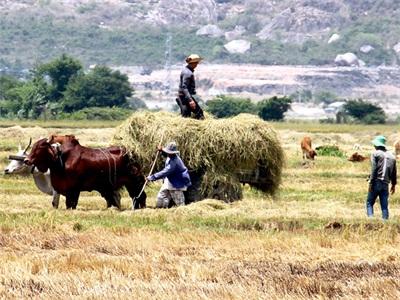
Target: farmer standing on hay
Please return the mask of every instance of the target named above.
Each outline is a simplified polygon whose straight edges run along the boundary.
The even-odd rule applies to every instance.
[[[204,115],[203,111],[194,97],[196,94],[194,71],[202,59],[199,55],[195,54],[190,54],[185,60],[187,64],[182,71],[180,75],[180,81],[178,94],[178,98],[175,99],[181,111],[181,115],[184,117],[191,117],[193,112],[195,119],[204,119]]]
[[[388,204],[389,194],[389,183],[391,183],[391,187],[390,191],[392,195],[395,191],[395,187],[397,183],[397,179],[396,160],[393,154],[386,149],[386,138],[383,136],[376,136],[372,142],[376,150],[371,154],[371,172],[369,180],[369,189],[366,204],[368,217],[372,217],[374,212],[373,208],[376,198],[379,197],[382,213],[382,217],[385,221],[389,216]]]
[[[177,147],[175,142],[170,142],[164,147],[160,147],[158,150],[162,152],[163,156],[167,156],[164,169],[152,175],[147,177],[147,181],[154,181],[160,179],[164,179],[163,184],[157,196],[157,201],[156,208],[168,208],[171,200],[178,206],[185,205],[185,200],[184,193],[191,184],[191,182],[187,167],[184,164],[178,154]]]

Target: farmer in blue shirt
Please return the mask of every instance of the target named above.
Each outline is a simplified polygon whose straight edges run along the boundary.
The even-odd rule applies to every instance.
[[[178,154],[177,147],[175,142],[171,142],[160,150],[167,156],[164,169],[152,175],[147,177],[147,181],[154,181],[160,179],[164,179],[163,184],[157,196],[157,201],[156,208],[168,208],[171,200],[173,200],[178,207],[185,204],[184,192],[191,184],[191,182],[187,167],[184,164]]]
[[[376,150],[371,154],[371,172],[369,182],[369,189],[366,204],[368,217],[372,217],[374,213],[373,207],[378,196],[379,196],[383,219],[388,219],[389,215],[388,203],[389,195],[389,184],[391,183],[390,193],[393,194],[397,183],[397,177],[396,160],[393,154],[386,149],[386,138],[383,136],[377,136],[372,142]]]

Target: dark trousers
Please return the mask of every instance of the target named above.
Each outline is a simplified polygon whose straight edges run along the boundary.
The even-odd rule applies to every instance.
[[[196,108],[194,110],[190,107],[188,102],[185,98],[184,96],[179,95],[179,96],[176,100],[178,105],[180,108],[182,117],[191,117],[193,112],[193,114],[195,119],[200,119],[198,120],[204,119],[204,115],[203,111],[196,100],[193,99],[193,100],[196,104]]]
[[[389,188],[387,183],[383,182],[380,179],[370,183],[366,204],[367,210],[367,216],[372,217],[374,213],[374,211],[373,207],[377,198],[378,197],[379,197],[382,213],[382,218],[384,219],[388,219],[389,215],[388,204],[389,192]]]

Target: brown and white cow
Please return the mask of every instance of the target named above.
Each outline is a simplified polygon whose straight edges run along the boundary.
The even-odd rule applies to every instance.
[[[316,151],[312,149],[312,145],[311,138],[307,136],[303,138],[301,142],[301,147],[303,155],[303,159],[309,159],[314,160],[314,157],[318,155],[317,154]]]
[[[62,144],[60,143],[55,145],[55,138],[53,137],[38,140],[33,146],[31,151],[25,161],[26,164],[33,165],[41,172],[45,172],[50,168],[51,183],[55,190],[66,197],[66,205],[67,209],[76,209],[79,197],[81,191],[90,191],[95,190],[99,192],[107,202],[107,207],[115,206],[121,209],[119,189],[125,186],[132,200],[138,195],[145,181],[139,164],[131,160],[125,149],[121,147],[100,148],[96,149],[81,146],[78,141],[74,136],[70,136],[63,139]],[[141,197],[134,202],[135,208],[144,208],[146,204],[146,194],[142,193]]]

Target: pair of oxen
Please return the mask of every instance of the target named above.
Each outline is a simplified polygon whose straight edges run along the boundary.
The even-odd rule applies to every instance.
[[[107,207],[114,206],[121,210],[121,200],[120,189],[125,186],[132,200],[133,208],[144,208],[146,204],[146,193],[141,191],[145,182],[145,178],[138,163],[134,161],[123,147],[91,148],[81,146],[74,135],[54,136],[47,138],[41,139],[34,143],[29,154],[28,149],[31,143],[24,149],[19,149],[17,155],[10,157],[11,161],[5,170],[5,174],[18,174],[31,172],[37,186],[42,192],[52,195],[52,206],[58,209],[60,194],[66,197],[66,209],[76,209],[81,191],[98,191],[107,202]]]

